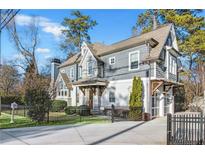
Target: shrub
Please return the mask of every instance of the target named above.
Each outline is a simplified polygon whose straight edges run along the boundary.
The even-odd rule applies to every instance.
[[[24,105],[24,101],[23,103],[22,98],[21,96],[2,96],[2,104],[10,105],[11,103],[15,102],[19,105]]]
[[[75,114],[76,112],[76,107],[74,106],[69,106],[64,109],[64,110],[67,115]]]
[[[64,110],[65,108],[66,106],[67,108],[67,102],[63,100],[55,100],[51,102],[53,103],[52,104],[51,111],[54,112],[59,112]]]
[[[90,110],[89,106],[85,105],[82,105],[78,107],[78,112],[77,113],[82,116],[86,116],[90,115]]]
[[[28,105],[28,116],[34,121],[40,122],[44,121],[46,114],[48,114],[51,104],[49,90],[48,92],[49,84],[49,79],[46,77],[38,74],[35,66],[34,63],[31,63],[27,68],[26,70],[23,87],[24,95],[24,102],[25,100],[27,107]]]
[[[129,109],[130,107],[129,115],[128,115],[130,119],[135,120],[141,120],[142,118],[142,93],[143,89],[142,80],[139,78],[134,77],[133,82],[131,95],[130,93]]]
[[[132,110],[131,108],[128,115],[130,120],[134,120],[138,121],[142,120],[142,109],[141,108],[135,109],[132,108]]]
[[[28,108],[28,116],[32,118],[32,120],[37,121],[37,122],[44,121],[45,115],[48,112],[50,104],[50,100],[49,93],[47,91],[40,89],[29,89],[31,90],[27,90],[26,95],[27,99],[26,97]]]

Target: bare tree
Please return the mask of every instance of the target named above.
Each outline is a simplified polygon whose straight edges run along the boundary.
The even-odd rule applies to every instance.
[[[3,95],[6,95],[7,96],[11,94],[15,91],[17,84],[18,86],[19,80],[19,75],[17,70],[13,67],[9,65],[2,65],[2,73],[0,75],[0,90],[2,91]]]
[[[37,19],[38,18],[34,17],[33,18],[29,24],[22,29],[24,30],[18,30],[16,25],[15,18],[7,27],[7,29],[14,44],[16,48],[24,58],[24,60],[26,63],[26,67],[29,66],[34,65],[35,74],[38,74],[38,68],[36,58],[36,50],[39,43],[38,32],[38,26]],[[21,65],[17,65],[20,67],[24,69],[24,70],[27,69],[23,66]]]

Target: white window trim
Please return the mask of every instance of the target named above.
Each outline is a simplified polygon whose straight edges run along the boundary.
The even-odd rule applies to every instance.
[[[169,63],[169,73],[176,75],[177,74],[176,70],[177,72],[177,62],[175,58],[171,55],[170,54]]]
[[[110,57],[109,59],[109,63],[110,65],[114,65],[116,61],[115,57]],[[111,63],[111,60],[114,59],[114,63]]]
[[[139,65],[140,59],[139,50],[137,51],[129,52],[129,62],[128,67],[129,65],[129,71],[132,71],[139,70]],[[134,69],[131,69],[131,61],[130,60],[131,54],[135,54],[133,53],[138,53],[138,68]]]

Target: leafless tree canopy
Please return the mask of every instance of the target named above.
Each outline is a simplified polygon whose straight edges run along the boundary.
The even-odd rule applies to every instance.
[[[0,75],[0,89],[4,96],[5,94],[6,96],[10,94],[14,93],[15,89],[16,90],[19,80],[19,76],[17,70],[11,66],[7,65],[2,65],[2,73]]]
[[[7,29],[10,35],[10,37],[16,48],[23,57],[24,59],[24,65],[26,62],[26,67],[33,65],[34,65],[35,73],[36,74],[38,74],[38,68],[36,58],[36,50],[39,43],[38,30],[38,25],[36,17],[33,17],[33,21],[32,19],[29,25],[23,26],[25,27],[20,30],[22,31],[18,30],[15,20],[15,18],[7,27]],[[21,65],[21,66],[19,65],[21,68],[26,69],[25,67]]]

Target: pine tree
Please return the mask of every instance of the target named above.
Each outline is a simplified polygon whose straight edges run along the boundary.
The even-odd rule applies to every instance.
[[[62,33],[64,37],[63,41],[61,45],[61,48],[67,52],[79,51],[82,43],[83,41],[90,42],[90,37],[88,33],[90,29],[91,29],[98,24],[97,23],[94,19],[93,21],[90,16],[84,15],[79,11],[72,11],[71,14],[71,16],[75,18],[65,18],[62,24],[62,25],[66,28],[62,30]]]

